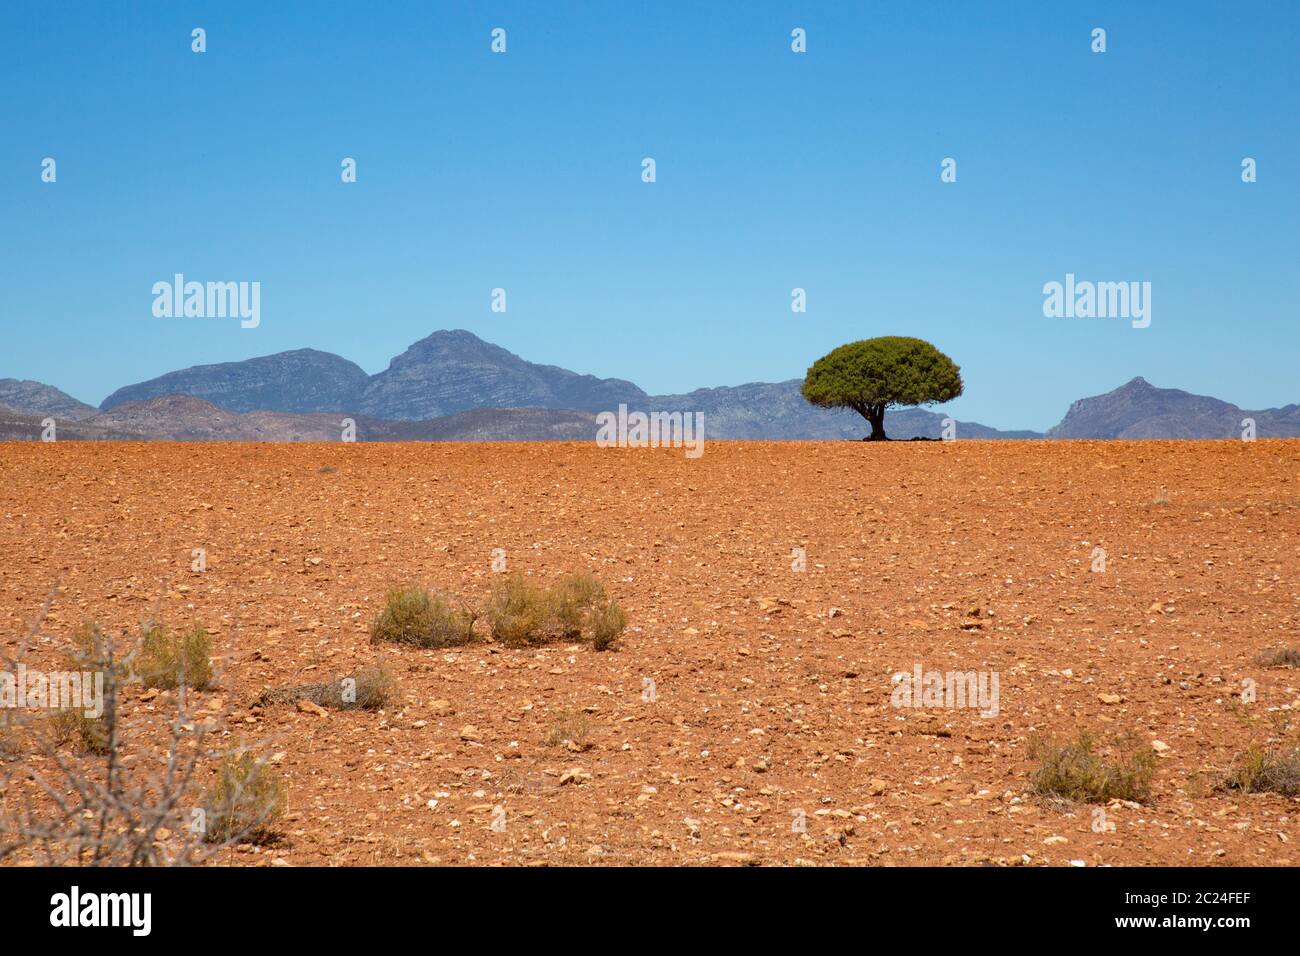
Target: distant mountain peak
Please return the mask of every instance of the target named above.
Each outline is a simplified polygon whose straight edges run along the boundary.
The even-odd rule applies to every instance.
[[[411,344],[407,350],[422,348],[485,347],[496,350],[507,351],[501,347],[488,342],[470,331],[462,329],[451,329],[447,330],[437,330]]]
[[[562,368],[532,363],[463,329],[438,330],[414,343],[391,361],[387,369],[368,379],[358,410],[374,417],[411,421],[431,419],[477,408],[518,408],[522,407],[600,411],[616,408],[620,402],[634,403],[645,399],[645,393],[631,382],[579,374]]]
[[[189,395],[204,399],[221,408],[238,412],[265,410],[299,413],[354,410],[369,377],[357,364],[332,353],[304,348],[239,361],[195,366],[119,389],[105,399],[100,408],[105,411],[127,402],[140,401],[167,395]]]
[[[1047,437],[1061,439],[1173,439],[1240,438],[1245,417],[1255,419],[1258,437],[1292,437],[1300,434],[1300,416],[1293,407],[1255,411],[1246,411],[1226,401],[1177,389],[1155,387],[1139,376],[1110,392],[1074,401],[1061,422],[1047,432]]]
[[[0,406],[24,413],[73,421],[84,420],[96,414],[97,410],[54,387],[36,381],[5,378],[0,380]]]
[[[482,360],[508,362],[524,362],[520,358],[502,347],[486,341],[465,329],[438,330],[414,342],[390,361],[389,368],[401,367],[414,362],[428,361],[432,358],[447,360]]]
[[[490,344],[469,330],[459,329],[443,329],[434,331],[420,341],[456,341],[483,344]]]

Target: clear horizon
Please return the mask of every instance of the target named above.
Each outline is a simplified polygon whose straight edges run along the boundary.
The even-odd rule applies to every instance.
[[[652,395],[797,377],[835,345],[881,334],[929,339],[961,365],[967,393],[941,408],[959,419],[1006,429],[1049,429],[1076,399],[1108,392],[1135,377],[1258,410],[1300,402],[1294,363],[1300,351],[1300,274],[1294,259],[1300,196],[1290,181],[1300,153],[1300,6],[1274,3],[1089,6],[1024,3],[864,10],[853,4],[746,4],[745,15],[672,3],[648,10],[494,4],[471,10],[418,2],[354,8],[286,4],[43,4],[20,1],[6,7],[0,69],[12,94],[0,156],[7,350],[0,376],[41,381],[95,406],[115,389],[175,370],[304,348],[333,352],[376,374],[410,344],[438,329],[463,328],[532,362],[631,381]],[[260,282],[261,321],[156,318],[151,287],[179,272],[200,281]],[[1093,283],[1150,283],[1150,326],[1113,318],[1045,317],[1043,286],[1072,276]],[[206,29],[206,53],[191,52],[192,28]],[[807,30],[807,53],[791,51],[793,28]],[[792,289],[806,289],[807,312],[791,312]],[[356,159],[357,182],[341,182],[341,161]],[[506,289],[507,312],[491,311],[492,289]],[[506,53],[490,50],[495,27],[507,30]],[[1093,28],[1106,29],[1106,52],[1091,52]],[[655,158],[656,182],[642,182],[642,158]],[[956,159],[957,181],[941,182],[942,162]],[[1242,182],[1244,158],[1256,161],[1257,182]],[[44,158],[56,160],[57,181],[42,182]]]

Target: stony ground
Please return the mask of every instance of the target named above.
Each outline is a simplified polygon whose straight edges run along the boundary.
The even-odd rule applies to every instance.
[[[50,646],[88,617],[122,633],[154,614],[173,624],[200,621],[218,636],[228,668],[201,708],[236,740],[266,741],[289,785],[289,813],[278,845],[227,851],[235,864],[792,864],[1300,864],[1300,801],[1279,796],[1216,792],[1212,785],[1250,741],[1267,739],[1271,720],[1300,707],[1300,671],[1254,664],[1262,649],[1300,645],[1300,442],[958,443],[711,443],[696,461],[677,450],[600,449],[586,444],[259,445],[10,443],[0,446],[0,614],[9,640],[30,626],[53,585],[62,587],[41,630]],[[514,651],[485,641],[449,652],[371,647],[367,630],[388,583],[412,579],[480,603],[492,585],[492,549],[504,549],[509,569],[547,579],[578,568],[594,571],[629,613],[621,649],[600,654],[583,644]],[[1108,738],[1131,732],[1160,752],[1153,797],[1146,805],[1111,804],[1097,833],[1091,806],[1049,804],[1028,793],[1030,738],[1083,730]],[[381,655],[400,680],[400,702],[378,713],[252,707],[259,690],[340,676]],[[999,710],[891,707],[891,674],[922,669],[997,673]],[[576,751],[546,742],[557,722],[576,717],[588,721],[591,749]],[[131,690],[123,706],[134,718],[165,720],[167,698]],[[191,572],[194,548],[206,549],[207,571]],[[1255,682],[1256,703],[1239,705],[1245,679]]]

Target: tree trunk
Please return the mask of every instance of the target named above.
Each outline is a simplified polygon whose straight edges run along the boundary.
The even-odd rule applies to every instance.
[[[871,422],[872,429],[871,434],[864,440],[871,441],[883,441],[887,439],[884,427],[884,421],[885,405],[883,404],[870,405],[859,411]]]

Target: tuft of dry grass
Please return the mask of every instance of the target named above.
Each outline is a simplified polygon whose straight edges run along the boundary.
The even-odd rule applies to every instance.
[[[626,625],[626,614],[616,602],[611,601],[595,609],[591,613],[592,642],[594,650],[603,651],[611,648],[621,635]]]
[[[555,638],[548,630],[549,603],[545,591],[531,584],[519,575],[511,574],[500,580],[493,590],[485,613],[488,621],[492,638],[510,646],[544,643]]]
[[[391,642],[425,648],[440,648],[466,644],[474,639],[473,626],[478,614],[467,609],[453,609],[442,599],[417,586],[403,585],[389,588],[386,594],[384,606],[371,626],[371,643]]]
[[[566,717],[556,722],[545,740],[548,746],[562,746],[573,752],[585,752],[593,747],[590,721],[584,716],[579,714]]]
[[[1300,796],[1300,746],[1279,742],[1266,745],[1252,744],[1238,759],[1232,771],[1220,781],[1216,789],[1223,791],[1236,790],[1247,793],[1275,793],[1292,797]]]
[[[1096,752],[1096,738],[1087,731],[1080,731],[1076,739],[1062,743],[1042,738],[1031,741],[1030,756],[1040,763],[1031,776],[1031,789],[1039,795],[1060,797],[1081,802],[1097,803],[1117,799],[1143,802],[1150,797],[1150,785],[1155,773],[1156,755],[1136,738],[1130,738],[1115,745],[1115,759],[1109,760]]]
[[[560,579],[549,592],[551,611],[557,627],[567,639],[581,636],[586,614],[589,610],[605,605],[608,601],[604,586],[590,572],[576,572]]]
[[[214,671],[211,659],[211,638],[205,629],[197,624],[182,632],[173,632],[156,623],[145,628],[137,654],[132,662],[132,670],[143,682],[146,688],[176,689],[182,682],[189,688],[201,690],[211,687],[214,681]]]
[[[23,724],[10,721],[7,715],[0,717],[0,760],[13,760],[22,756],[27,752],[26,728]]]
[[[323,706],[348,709],[377,710],[387,705],[396,698],[398,687],[395,676],[383,663],[377,663],[357,669],[353,675],[331,684],[329,692],[319,703]]]
[[[57,747],[72,743],[78,752],[103,756],[110,753],[110,745],[107,721],[102,718],[93,718],[86,716],[84,710],[78,707],[72,707],[59,711],[50,717],[51,736]]]
[[[507,575],[496,584],[488,603],[486,614],[493,639],[510,646],[526,646],[588,637],[598,651],[612,646],[626,626],[626,617],[620,607],[608,597],[602,584],[591,573],[579,572],[564,577],[549,589],[535,585],[518,575]]]
[[[71,743],[79,753],[107,756],[111,751],[108,722],[103,716],[93,718],[86,716],[84,707],[70,706],[57,712],[49,717],[50,739],[55,746],[61,747]],[[114,687],[127,672],[122,663],[113,659],[108,644],[109,639],[96,624],[86,623],[73,634],[71,652],[65,655],[65,666],[72,671],[104,672],[106,687]],[[115,672],[111,675],[107,674],[109,667]]]
[[[278,772],[249,753],[226,755],[218,768],[216,777],[204,794],[203,807],[205,818],[204,838],[209,842],[218,843],[230,842],[265,843],[274,840],[276,824],[284,812],[287,802],[284,782]]]
[[[1288,796],[1300,796],[1300,748],[1287,751],[1271,750],[1260,747],[1251,747],[1242,757],[1237,768],[1222,782],[1221,788],[1225,790],[1239,790],[1249,793],[1276,793]]]

